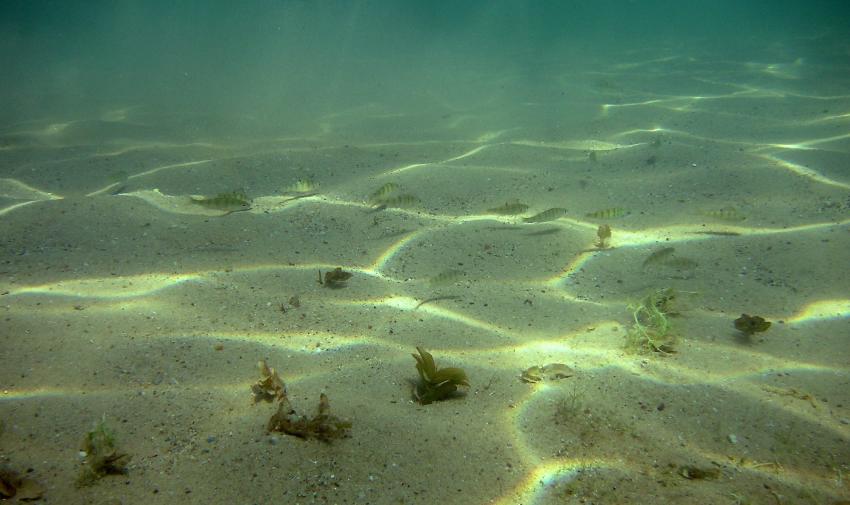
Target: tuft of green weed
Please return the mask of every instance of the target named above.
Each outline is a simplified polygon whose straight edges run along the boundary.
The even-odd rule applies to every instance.
[[[577,419],[584,409],[583,395],[575,388],[573,389],[557,400],[556,399],[553,421],[555,425],[574,425]]]
[[[652,292],[636,304],[630,305],[629,309],[632,313],[633,323],[626,336],[626,348],[632,352],[643,353],[653,352],[664,354],[669,354],[675,352],[674,347],[677,341],[676,336],[672,333],[669,318],[671,312],[670,303],[675,297],[672,289],[666,288]]]
[[[80,487],[91,485],[104,476],[112,474],[126,474],[126,467],[132,457],[119,451],[116,446],[115,436],[106,424],[105,415],[85,436],[81,449],[85,455],[87,465],[83,467],[80,475],[77,480],[76,485]]]

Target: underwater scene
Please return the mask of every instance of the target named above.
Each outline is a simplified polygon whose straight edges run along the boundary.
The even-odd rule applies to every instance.
[[[154,2],[138,0],[74,2],[8,0],[0,9],[0,502],[69,504],[583,504],[850,505],[850,8],[840,1],[482,1],[291,0]]]

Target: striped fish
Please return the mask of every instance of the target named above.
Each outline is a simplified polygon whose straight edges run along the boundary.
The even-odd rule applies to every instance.
[[[654,251],[643,261],[642,266],[644,268],[669,260],[675,251],[675,247],[664,247]]]
[[[698,262],[692,258],[676,256],[673,256],[663,261],[663,266],[679,270],[693,270],[698,266]]]
[[[414,195],[408,193],[404,193],[382,199],[376,202],[381,206],[386,207],[407,207],[415,205],[421,201]]]
[[[191,198],[191,202],[207,208],[228,212],[235,212],[241,210],[247,210],[251,208],[251,202],[244,193],[238,192],[232,192],[228,193],[221,193],[213,197]]]
[[[293,193],[300,194],[312,192],[316,190],[317,186],[312,180],[306,179],[298,179],[296,182],[284,188],[284,193],[290,194]]]
[[[462,278],[464,274],[461,270],[450,269],[442,272],[429,279],[429,284],[433,287],[441,287],[453,284]]]
[[[549,209],[530,217],[524,218],[523,217],[523,221],[527,223],[538,223],[551,221],[556,220],[566,215],[567,210],[563,208],[551,208]]]
[[[397,184],[392,182],[388,182],[381,186],[374,192],[369,196],[369,202],[375,204],[385,203],[383,201],[391,195],[398,192],[400,190],[400,186]]]
[[[492,208],[487,210],[488,213],[503,215],[515,215],[520,214],[526,211],[529,207],[529,206],[520,202],[516,199],[513,199],[498,207]]]
[[[624,215],[626,212],[623,208],[617,207],[613,207],[611,208],[603,209],[592,212],[585,214],[585,217],[589,218],[598,219],[611,219],[618,218]]]
[[[738,212],[737,209],[731,206],[727,206],[720,209],[705,211],[704,215],[723,221],[732,222],[744,221],[747,217]]]

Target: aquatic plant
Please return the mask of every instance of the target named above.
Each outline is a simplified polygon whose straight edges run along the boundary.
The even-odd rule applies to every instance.
[[[608,247],[608,242],[612,235],[611,229],[608,224],[603,224],[598,227],[597,232],[597,241],[595,246],[600,249],[604,249]]]
[[[280,402],[277,411],[270,419],[267,425],[267,430],[271,432],[280,432],[301,438],[314,438],[328,443],[333,439],[346,437],[352,425],[349,421],[343,420],[331,414],[327,395],[321,393],[316,415],[311,418],[297,415],[287,398],[283,398]]]
[[[263,360],[259,362],[261,378],[251,387],[255,403],[262,401],[269,402],[278,401],[278,409],[267,422],[267,431],[272,432],[279,432],[305,439],[313,438],[327,442],[337,438],[342,438],[347,436],[352,425],[349,421],[338,418],[330,413],[329,399],[324,393],[320,393],[320,399],[316,415],[311,418],[298,415],[288,399],[286,388],[276,371]]]
[[[126,473],[126,466],[132,457],[116,449],[115,437],[107,426],[105,418],[96,424],[94,428],[86,434],[81,449],[85,455],[86,464],[76,482],[78,487],[89,486],[106,475]]]
[[[318,282],[325,287],[333,289],[341,288],[345,286],[347,280],[351,278],[353,274],[343,270],[340,266],[332,270],[325,272],[323,278],[321,270],[319,273]]]
[[[751,316],[747,314],[743,314],[734,321],[735,328],[749,337],[759,332],[763,332],[770,328],[772,322],[766,321],[762,316]]]
[[[671,311],[669,305],[674,298],[674,293],[669,287],[652,292],[642,299],[639,303],[628,306],[632,313],[633,323],[626,336],[626,348],[635,352],[655,352],[663,354],[667,354],[675,352],[674,348],[677,338],[672,334],[668,317]]]
[[[557,425],[574,426],[580,415],[585,408],[585,399],[583,394],[574,388],[556,401],[555,408],[552,421]]]
[[[416,367],[421,381],[414,389],[414,395],[417,401],[423,405],[448,398],[456,392],[459,386],[469,386],[468,377],[463,369],[451,367],[438,369],[432,355],[422,348],[417,346],[418,355],[412,354],[416,362]]]

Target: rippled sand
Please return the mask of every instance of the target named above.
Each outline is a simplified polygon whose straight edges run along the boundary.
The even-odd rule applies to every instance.
[[[820,81],[815,64],[706,61],[675,57],[558,71],[569,99],[554,95],[496,110],[435,105],[428,113],[393,110],[374,104],[321,117],[296,136],[186,134],[169,119],[137,108],[105,110],[84,118],[59,118],[3,128],[0,227],[2,233],[0,370],[3,456],[19,472],[30,467],[52,503],[170,503],[177,499],[200,503],[832,503],[847,498],[850,424],[848,347],[850,218],[850,95],[847,81]],[[326,443],[264,432],[275,407],[250,399],[261,358],[280,372],[296,410],[312,416],[321,392],[327,393],[333,414],[352,421],[351,437]],[[679,340],[672,355],[629,353],[624,347],[634,302],[663,287],[676,291],[671,326]],[[106,477],[90,488],[74,489],[82,437],[104,414],[121,448],[132,456],[127,475]],[[472,384],[463,396],[421,407],[411,400],[416,345],[431,351],[439,365],[465,368]],[[251,210],[228,214],[191,203],[191,196],[210,195],[241,190],[253,200]],[[368,196],[389,181],[418,199],[404,208],[373,209]],[[520,381],[523,369],[561,362],[575,371],[571,377],[533,383]],[[742,313],[762,316],[773,323],[769,331],[746,338],[732,327]],[[330,290],[317,282],[319,274],[337,267],[354,273],[344,288]],[[487,210],[517,199],[530,208],[517,217],[488,214]],[[301,179],[316,183],[316,194],[295,198],[283,190]],[[529,225],[521,219],[552,208],[566,208],[564,217]],[[680,262],[646,261],[653,252],[671,246]],[[610,248],[595,248],[597,227],[611,227]],[[623,209],[609,220],[584,217],[608,209]]]

